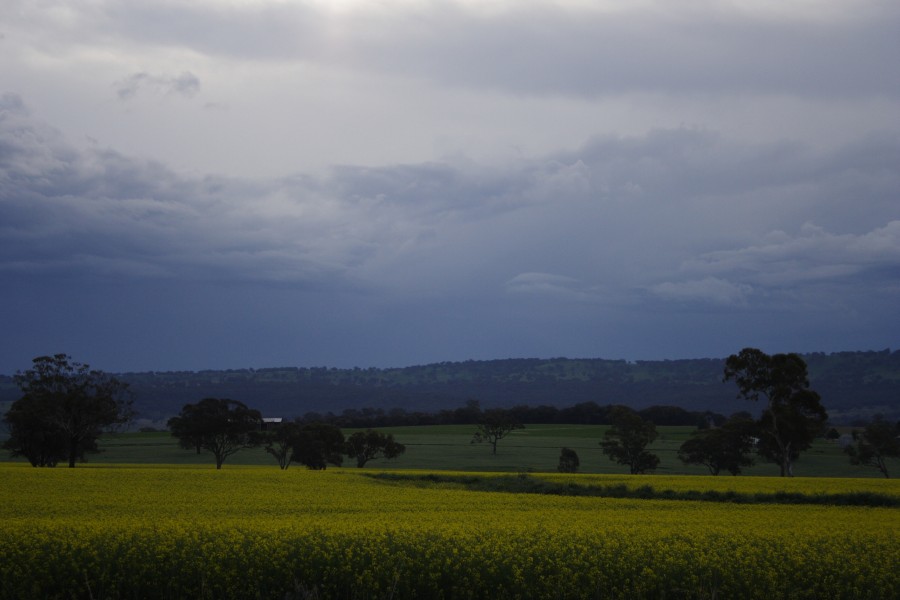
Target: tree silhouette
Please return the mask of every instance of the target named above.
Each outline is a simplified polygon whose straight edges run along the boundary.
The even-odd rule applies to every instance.
[[[85,453],[97,451],[97,439],[104,431],[125,424],[133,418],[132,401],[128,385],[98,370],[91,370],[89,365],[75,362],[66,354],[33,358],[31,369],[16,374],[14,378],[23,395],[11,407],[4,419],[10,429],[10,437],[3,445],[15,456],[25,456],[33,466],[53,466],[66,459],[69,467],[75,467],[76,461],[85,459]]]

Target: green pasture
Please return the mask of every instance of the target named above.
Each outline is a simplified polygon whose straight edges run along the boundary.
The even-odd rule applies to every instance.
[[[627,474],[627,468],[612,462],[602,453],[599,444],[606,427],[601,425],[530,425],[513,433],[499,442],[497,455],[492,455],[489,444],[471,444],[475,427],[471,425],[392,427],[379,429],[392,435],[407,447],[405,454],[391,461],[381,459],[370,462],[366,468],[515,472],[555,472],[561,447],[570,447],[578,453],[583,473],[612,474]],[[214,466],[212,455],[181,449],[174,438],[164,432],[126,433],[105,436],[100,440],[101,453],[88,456],[91,463],[174,464]],[[795,467],[795,476],[836,477],[881,477],[875,469],[851,465],[838,444],[821,439],[802,455]],[[655,474],[687,474],[702,475],[708,472],[702,467],[685,467],[677,457],[677,450],[694,429],[690,427],[658,427],[659,437],[649,449],[660,457],[660,465]],[[261,448],[240,451],[226,460],[224,468],[234,465],[269,465],[277,469],[276,461]],[[745,471],[745,475],[778,476],[777,465],[761,463]],[[895,460],[889,466],[900,475],[900,461]],[[0,460],[13,460],[3,453]],[[352,461],[347,460],[344,466],[352,466]]]

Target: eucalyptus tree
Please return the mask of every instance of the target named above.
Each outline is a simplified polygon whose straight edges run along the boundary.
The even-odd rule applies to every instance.
[[[759,439],[757,446],[757,453],[766,460],[779,465],[781,476],[793,476],[793,465],[803,451],[809,448],[815,438],[822,433],[828,416],[818,393],[810,389],[806,362],[796,353],[769,355],[755,348],[744,348],[741,352],[727,357],[724,371],[724,381],[734,380],[738,387],[738,397],[750,401],[762,401],[766,404],[758,421]]]
[[[357,460],[357,467],[362,468],[368,461],[382,457],[389,459],[393,459],[404,453],[406,449],[404,445],[395,441],[392,434],[387,434],[371,429],[364,431],[356,431],[346,439],[345,454]]]
[[[496,455],[498,442],[516,430],[524,428],[524,425],[515,418],[510,411],[502,409],[490,409],[481,413],[479,422],[476,425],[477,429],[470,443],[477,443],[486,442],[490,444],[492,449],[492,454]]]
[[[603,452],[611,459],[620,464],[628,466],[631,474],[639,474],[655,470],[659,463],[659,457],[645,449],[658,435],[655,426],[652,422],[645,420],[635,411],[625,406],[614,406],[609,410],[608,417],[611,423],[610,427],[604,434],[604,438],[600,443]]]
[[[97,441],[101,434],[125,424],[133,418],[132,398],[127,384],[101,371],[90,369],[89,365],[73,361],[67,354],[40,356],[33,359],[32,368],[16,374],[13,378],[23,395],[12,404],[4,419],[9,430],[9,438],[2,444],[14,456],[23,456],[34,466],[53,466],[66,460],[71,469],[90,452],[98,452]]]
[[[887,459],[900,457],[900,423],[891,423],[884,419],[882,415],[876,415],[871,422],[866,425],[862,432],[853,431],[853,443],[844,448],[849,457],[852,464],[875,467],[887,478],[889,478],[888,464]]]
[[[259,446],[263,441],[261,429],[262,417],[258,410],[249,408],[242,402],[229,399],[206,398],[195,404],[186,404],[177,416],[169,419],[168,426],[173,436],[179,439],[180,445],[186,449],[207,450],[214,455],[217,469],[221,469],[226,458],[243,449]]]
[[[697,430],[679,447],[678,458],[686,464],[705,465],[712,475],[718,475],[722,469],[734,475],[740,474],[743,467],[749,467],[755,463],[751,455],[754,448],[756,424],[748,413],[737,413],[721,426]]]

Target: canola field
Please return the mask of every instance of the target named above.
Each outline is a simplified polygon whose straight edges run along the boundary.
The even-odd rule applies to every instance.
[[[900,598],[900,509],[878,507],[725,503],[675,500],[634,500],[468,491],[447,483],[431,485],[375,480],[359,470],[283,471],[269,467],[233,467],[219,472],[209,467],[115,466],[44,469],[0,463],[0,599],[47,598],[232,598],[236,599],[573,598],[627,599],[686,598],[730,599],[755,598]],[[620,476],[547,475],[550,479],[703,489],[772,489],[814,494],[861,490],[900,497],[900,486],[892,480]]]

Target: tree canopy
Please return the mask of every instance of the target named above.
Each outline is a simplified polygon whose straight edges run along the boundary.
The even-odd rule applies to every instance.
[[[852,464],[875,467],[883,474],[885,478],[890,478],[886,459],[900,457],[900,423],[891,423],[884,419],[882,415],[876,415],[871,422],[866,425],[862,432],[853,431],[853,444],[845,447],[845,451],[849,456]]]
[[[292,460],[300,463],[312,470],[325,470],[328,463],[339,467],[343,462],[343,455],[345,448],[345,439],[341,430],[334,425],[318,422],[301,424],[292,443]]]
[[[580,461],[576,451],[567,447],[562,447],[557,468],[559,472],[566,473],[573,473],[577,472],[580,465]]]
[[[793,465],[803,451],[809,448],[812,442],[822,431],[828,417],[817,393],[810,389],[806,363],[799,355],[793,353],[769,355],[755,348],[744,348],[740,353],[729,356],[724,369],[724,381],[734,380],[738,387],[738,398],[753,401],[763,400],[767,403],[758,422],[760,437],[756,451],[765,459],[779,465],[782,476],[793,476]]]
[[[206,398],[195,404],[188,404],[184,406],[178,416],[169,419],[168,425],[172,435],[179,439],[180,445],[187,449],[208,450],[214,455],[217,469],[221,469],[225,459],[242,449],[258,446],[262,441],[260,427],[262,419],[259,411],[251,409],[241,402],[229,399]]]
[[[289,421],[281,424],[270,431],[264,432],[265,446],[265,451],[273,456],[282,470],[288,469],[293,459],[293,449],[300,434],[301,424],[296,421]]]
[[[386,434],[370,429],[355,432],[346,439],[345,454],[357,460],[357,467],[362,468],[369,461],[381,457],[392,459],[404,453],[406,449],[404,445],[395,441],[392,434]]]
[[[604,438],[600,443],[603,452],[613,460],[620,464],[629,466],[631,475],[655,470],[659,463],[659,457],[647,451],[646,447],[656,439],[658,435],[654,424],[641,418],[634,410],[624,406],[615,406],[610,410],[609,415],[611,426],[604,434]]]
[[[67,459],[69,467],[74,467],[77,461],[85,459],[85,453],[97,451],[97,439],[104,431],[127,423],[134,415],[128,385],[98,370],[91,370],[89,365],[75,362],[66,353],[34,358],[32,368],[16,374],[14,379],[22,394],[4,417],[11,435],[2,445],[14,456],[23,456],[34,466],[53,466]]]
[[[742,467],[750,467],[755,463],[750,455],[754,446],[755,423],[748,413],[740,413],[733,416],[720,427],[695,430],[691,437],[682,444],[678,452],[679,459],[686,464],[705,465],[712,475],[718,475],[723,469],[734,475],[740,474]]]
[[[492,454],[496,455],[498,442],[515,430],[524,428],[524,425],[518,421],[510,411],[502,409],[491,409],[483,412],[472,440],[472,443],[477,443],[486,442],[492,445]]]

